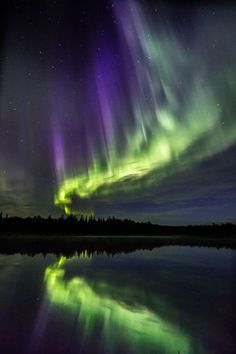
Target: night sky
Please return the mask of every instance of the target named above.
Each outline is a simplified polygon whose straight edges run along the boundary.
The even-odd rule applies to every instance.
[[[199,2],[192,4],[134,0],[101,1],[43,0],[8,0],[0,3],[0,38],[0,210],[5,214],[27,216],[33,215],[54,216],[73,213],[102,217],[111,215],[166,224],[205,223],[236,221],[236,7],[229,3]]]

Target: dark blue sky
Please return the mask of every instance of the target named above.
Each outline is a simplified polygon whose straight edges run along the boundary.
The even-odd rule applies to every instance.
[[[226,2],[197,2],[193,4],[155,1],[73,1],[69,0],[41,1],[1,1],[0,102],[0,210],[11,215],[60,215],[65,212],[124,217],[166,224],[206,223],[232,221],[236,220],[236,118],[236,7]]]

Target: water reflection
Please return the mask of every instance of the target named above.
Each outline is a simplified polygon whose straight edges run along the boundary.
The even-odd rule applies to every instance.
[[[88,340],[92,340],[99,323],[100,331],[102,333],[104,348],[108,353],[116,352],[119,347],[119,343],[122,338],[128,348],[127,352],[138,353],[190,353],[189,337],[177,327],[161,318],[158,314],[151,311],[146,307],[140,305],[123,303],[116,300],[107,294],[102,294],[96,293],[88,283],[81,277],[76,276],[69,280],[66,279],[64,266],[69,262],[78,262],[75,259],[67,260],[61,256],[59,261],[52,266],[47,267],[45,274],[45,278],[48,298],[54,304],[58,304],[78,314],[78,319]],[[106,288],[106,284],[102,282],[96,286],[101,289]]]
[[[170,246],[151,251],[139,251],[129,254],[119,254],[113,257],[102,255],[95,255],[90,258],[85,254],[70,259],[39,255],[31,257],[21,255],[9,256],[0,256],[0,354],[157,354],[236,354],[235,334],[236,322],[236,251]]]

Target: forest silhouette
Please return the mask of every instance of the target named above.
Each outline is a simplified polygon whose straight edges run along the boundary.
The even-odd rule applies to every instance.
[[[128,219],[118,219],[114,217],[100,218],[70,215],[57,218],[53,218],[50,216],[46,218],[39,216],[30,217],[4,216],[0,212],[0,234],[5,233],[35,234],[50,235],[104,235],[114,235],[125,236],[132,235],[136,236],[141,235],[157,235],[161,236],[164,235],[202,235],[213,236],[236,235],[236,225],[232,223],[228,223],[200,225],[168,226],[166,225],[153,224],[150,222],[138,222]]]
[[[25,218],[12,216],[12,217],[0,215],[0,253],[9,254],[19,253],[33,255],[40,253],[44,254],[53,253],[59,255],[71,256],[85,252],[88,254],[99,253],[115,254],[121,252],[131,252],[140,249],[152,249],[158,247],[172,245],[180,245],[236,248],[236,225],[231,223],[222,224],[200,225],[172,226],[157,225],[150,222],[137,222],[127,219],[122,220],[111,217],[106,219],[80,216],[62,216],[58,218],[49,217],[45,218],[38,216]]]

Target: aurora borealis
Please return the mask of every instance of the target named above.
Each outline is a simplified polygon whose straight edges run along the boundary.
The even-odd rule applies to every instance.
[[[236,186],[235,178],[236,166],[235,158],[236,132],[236,51],[234,45],[236,33],[236,7],[229,5],[195,3],[192,7],[184,3],[177,5],[155,1],[105,1],[102,5],[89,1],[85,4],[68,1],[14,2],[14,7],[2,6],[1,79],[0,119],[0,209],[6,213],[23,215],[42,214],[81,213],[103,216],[112,215],[169,224],[194,223],[235,220],[236,206],[235,200]]]

